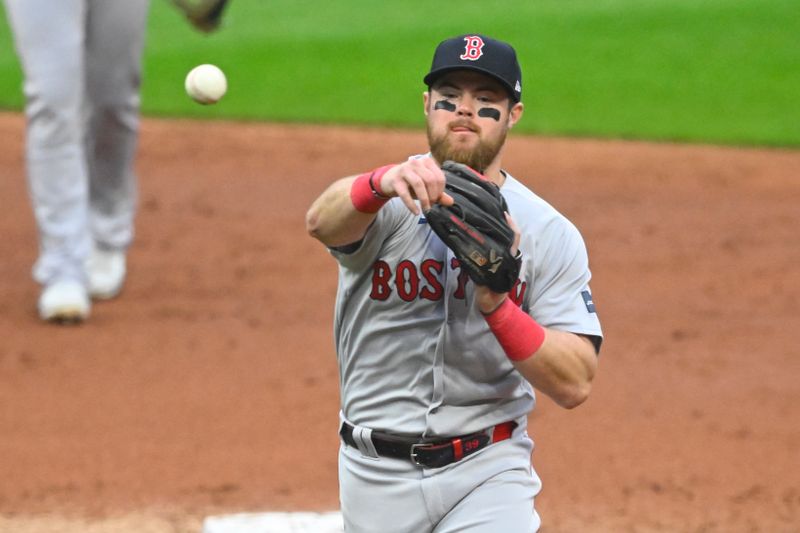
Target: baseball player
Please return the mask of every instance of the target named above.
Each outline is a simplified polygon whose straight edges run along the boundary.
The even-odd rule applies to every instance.
[[[533,504],[541,483],[531,464],[532,442],[527,433],[527,418],[535,404],[534,388],[550,397],[559,405],[571,409],[586,400],[596,368],[602,333],[589,288],[590,273],[585,245],[575,226],[501,167],[506,134],[523,116],[521,74],[515,51],[510,45],[483,35],[462,35],[443,41],[436,48],[423,99],[430,153],[333,182],[312,204],[306,218],[308,232],[328,248],[339,264],[339,281],[334,326],[341,394],[339,472],[341,508],[347,532],[478,532],[531,533],[541,524]],[[468,259],[455,242],[446,244],[425,217],[436,205],[458,214],[459,205],[442,165],[476,170],[498,187],[508,212],[505,221],[512,230],[512,244],[507,250],[517,263],[512,287],[494,290],[462,268]],[[465,234],[477,233],[464,225]],[[462,225],[455,214],[452,223]]]
[[[138,133],[141,60],[148,5],[147,0],[116,2],[97,0],[4,0],[25,80],[27,130],[26,145],[27,177],[34,214],[39,229],[40,253],[33,270],[34,279],[44,286],[37,305],[41,319],[62,322],[77,322],[89,317],[91,297],[112,298],[121,290],[126,273],[126,250],[132,240],[136,182],[132,169]]]

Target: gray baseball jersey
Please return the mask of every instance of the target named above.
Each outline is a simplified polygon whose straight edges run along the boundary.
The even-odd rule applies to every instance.
[[[395,197],[381,209],[356,250],[331,250],[339,264],[339,281],[334,324],[340,376],[342,415],[350,422],[379,431],[428,437],[462,435],[526,416],[535,406],[534,390],[509,361],[473,301],[473,285],[452,254],[427,224],[423,216],[414,215]],[[589,289],[590,273],[584,241],[575,226],[543,200],[507,173],[501,191],[521,232],[520,250],[524,256],[519,279],[509,296],[543,326],[594,337],[598,346],[603,335]]]
[[[39,258],[34,269],[34,277],[41,283],[67,278],[82,279],[85,275],[83,265],[93,241],[104,247],[124,249],[132,240],[136,185],[133,170],[133,159],[137,141],[141,60],[147,18],[148,0],[105,1],[101,0],[4,0],[25,79],[27,130],[26,154],[30,192],[41,241]]]

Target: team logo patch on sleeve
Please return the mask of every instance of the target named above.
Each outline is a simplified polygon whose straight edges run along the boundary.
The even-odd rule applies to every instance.
[[[588,313],[594,313],[596,312],[594,304],[591,293],[587,290],[583,290],[581,294],[585,303]]]

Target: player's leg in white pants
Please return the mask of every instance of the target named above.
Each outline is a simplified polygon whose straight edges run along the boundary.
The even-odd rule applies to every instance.
[[[141,58],[144,43],[148,4],[148,0],[127,0],[123,2],[110,2],[106,0],[90,0],[86,31],[87,91],[87,126],[85,142],[89,174],[89,220],[93,239],[100,248],[125,250],[133,238],[137,188],[136,177],[134,173],[134,160],[138,137],[140,100]]]
[[[40,254],[33,271],[35,280],[45,284],[64,279],[85,280],[84,265],[92,244],[93,229],[101,243],[124,248],[131,240],[135,182],[131,168],[136,143],[141,50],[144,35],[147,0],[112,2],[97,0],[4,0],[25,77],[26,115],[27,119],[26,152],[28,184],[40,238]],[[90,220],[90,173],[92,215]]]
[[[60,279],[84,280],[83,262],[89,250],[90,240],[88,229],[88,178],[83,143],[82,111],[84,88],[84,57],[83,53],[85,6],[83,0],[5,0],[8,15],[25,78],[26,114],[27,118],[26,153],[28,184],[40,238],[40,255],[34,267],[34,279],[45,284]]]
[[[356,448],[342,445],[339,457],[340,500],[346,533],[364,533],[378,531],[389,533],[453,533],[457,532],[484,533],[532,533],[538,530],[539,518],[533,507],[534,499],[540,488],[540,481],[530,465],[532,442],[519,428],[511,439],[494,444],[461,461],[439,469],[422,469],[402,459],[367,457]]]

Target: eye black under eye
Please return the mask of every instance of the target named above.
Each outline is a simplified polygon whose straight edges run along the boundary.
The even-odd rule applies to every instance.
[[[456,105],[446,99],[436,101],[434,108],[436,110],[443,109],[450,112],[454,112],[456,109]]]
[[[482,107],[477,114],[480,117],[485,117],[494,119],[496,121],[500,121],[501,115],[500,111],[494,108],[488,107]]]

